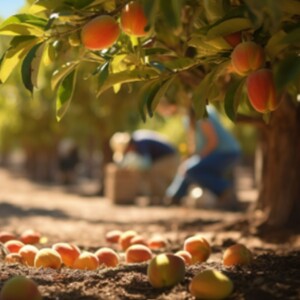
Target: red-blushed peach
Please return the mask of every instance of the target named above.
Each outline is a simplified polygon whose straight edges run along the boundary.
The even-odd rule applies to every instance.
[[[187,251],[191,254],[192,258],[192,264],[194,264],[200,262],[205,262],[209,257],[211,253],[211,248],[207,240],[199,235],[195,235],[188,238],[184,240],[183,250]]]
[[[4,242],[4,247],[11,253],[18,253],[18,252],[24,245],[24,243],[18,240],[10,240],[5,243]]]
[[[252,261],[252,254],[251,252],[245,245],[241,244],[234,244],[226,249],[223,254],[223,263],[225,266],[242,265],[249,265]]]
[[[232,293],[233,289],[233,284],[231,280],[224,274],[217,270],[209,269],[210,270],[205,270],[195,275],[192,279],[189,285],[189,290],[192,295],[198,299],[224,299],[228,297]]]
[[[126,249],[125,256],[125,261],[128,263],[138,263],[147,261],[151,259],[152,257],[152,253],[151,249],[147,246],[140,244],[133,244]]]
[[[261,69],[252,73],[247,77],[246,84],[248,98],[253,108],[260,113],[264,113],[268,112],[273,111],[278,107],[280,101],[277,95],[274,81],[272,71],[268,69]]]
[[[18,253],[8,253],[5,257],[4,261],[7,263],[16,263],[23,264],[23,260],[21,255]]]
[[[178,256],[171,253],[161,253],[152,258],[149,262],[147,269],[147,273],[148,279],[151,285],[156,288],[168,287],[173,286],[184,280],[185,274],[185,264],[182,258]]]
[[[95,253],[95,254],[98,259],[100,267],[102,265],[106,267],[115,267],[119,264],[120,260],[120,258],[117,252],[111,248],[107,247],[101,247],[103,248],[99,248]]]
[[[72,267],[74,263],[74,262],[80,254],[81,252],[79,248],[76,245],[68,243],[60,242],[52,245],[52,249],[56,250],[60,255],[62,260],[62,262],[65,266],[70,267]]]
[[[21,233],[20,238],[21,241],[25,244],[35,244],[39,243],[41,237],[40,233],[32,229],[28,229]]]
[[[132,230],[125,230],[121,235],[119,239],[119,244],[121,249],[124,251],[131,245],[131,240],[133,237],[138,235],[138,233],[136,231]]]
[[[229,45],[231,45],[233,48],[242,42],[242,35],[240,31],[236,32],[235,32],[227,35],[223,37]]]
[[[148,22],[143,9],[139,2],[135,1],[133,1],[127,4],[126,4],[121,13],[120,19],[121,27],[124,32],[129,35],[140,37],[142,37],[146,35],[145,27],[146,27]]]
[[[1,290],[0,295],[0,299],[3,300],[42,300],[42,297],[37,285],[33,280],[24,276],[15,276],[5,282]]]
[[[1,231],[0,234],[0,242],[4,243],[10,240],[17,240],[17,236],[14,233],[5,231]]]
[[[34,262],[35,258],[36,255],[39,250],[36,246],[28,244],[26,244],[20,249],[18,253],[22,258],[22,263],[25,265],[30,266],[34,266]]]
[[[155,235],[148,239],[148,247],[153,250],[157,250],[159,249],[166,248],[168,244],[168,242],[166,238],[161,235]]]
[[[34,263],[34,267],[39,268],[47,268],[58,269],[60,268],[62,264],[62,260],[60,254],[55,250],[51,248],[43,248],[39,250],[35,257]]]
[[[118,243],[120,237],[123,232],[120,230],[111,230],[106,233],[105,238],[108,243],[114,243],[112,244]]]
[[[264,49],[258,44],[254,42],[250,41],[246,41],[239,44],[233,49],[231,56],[231,63],[234,71],[238,74],[244,76],[249,74],[254,71],[258,70],[260,68],[264,65],[265,59]]]
[[[184,261],[186,265],[191,265],[192,263],[192,256],[188,251],[184,250],[180,250],[176,252],[175,251],[175,255],[176,255],[182,258]]]
[[[115,43],[118,38],[120,33],[120,29],[118,24],[116,20],[112,17],[108,15],[101,15],[91,20],[84,25],[81,32],[81,40],[86,49],[93,50],[101,50],[106,49],[110,47]]]
[[[139,244],[143,245],[147,245],[147,240],[143,236],[138,234],[138,235],[135,236],[130,239],[130,245]]]
[[[96,270],[99,266],[99,262],[97,257],[95,254],[88,251],[83,251],[77,258],[74,262],[72,268],[76,269],[85,270]]]

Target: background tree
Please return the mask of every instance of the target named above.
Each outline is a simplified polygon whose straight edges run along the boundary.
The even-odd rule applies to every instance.
[[[0,34],[12,36],[10,47],[3,53],[0,71],[0,79],[3,84],[17,65],[21,65],[21,72],[24,85],[31,93],[35,93],[39,77],[40,66],[46,64],[52,67],[51,85],[56,97],[56,116],[59,121],[68,109],[78,84],[92,84],[99,106],[103,105],[106,91],[112,88],[115,93],[122,91],[125,84],[127,89],[134,89],[138,81],[139,90],[135,105],[143,121],[152,116],[162,96],[169,93],[174,86],[180,85],[185,92],[185,97],[177,100],[186,105],[193,106],[198,118],[205,117],[207,103],[218,101],[232,122],[245,121],[260,125],[264,145],[264,168],[258,206],[264,213],[260,222],[266,226],[281,227],[295,223],[300,213],[300,187],[298,180],[300,173],[300,146],[299,133],[300,121],[299,88],[300,63],[299,48],[299,30],[300,2],[296,0],[268,1],[240,0],[169,0],[140,0],[133,5],[125,0],[86,0],[82,1],[36,0],[27,13],[10,17],[0,25]],[[90,72],[79,72],[83,66]],[[137,24],[132,21],[138,16]]]

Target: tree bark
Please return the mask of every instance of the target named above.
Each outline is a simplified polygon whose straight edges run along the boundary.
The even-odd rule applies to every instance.
[[[263,225],[264,227],[279,228],[283,228],[299,226],[300,208],[300,115],[300,105],[293,103],[287,98],[285,98],[278,109],[272,113],[268,130],[265,141],[266,145],[264,155],[265,159],[261,185],[258,202],[258,208],[263,210],[265,218]]]

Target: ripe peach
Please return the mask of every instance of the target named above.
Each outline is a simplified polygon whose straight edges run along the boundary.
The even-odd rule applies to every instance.
[[[251,263],[252,261],[252,254],[251,252],[245,245],[241,244],[234,244],[226,249],[223,254],[223,263],[225,266],[240,265],[247,265]]]
[[[112,249],[108,247],[102,247],[95,252],[96,257],[98,258],[99,264],[100,266],[103,265],[107,267],[115,267],[119,264],[120,260],[120,258],[118,254]]]
[[[0,242],[4,243],[10,240],[15,240],[17,239],[16,235],[10,232],[5,231],[1,231],[0,234]]]
[[[23,231],[22,234],[20,236],[20,240],[25,244],[35,244],[39,243],[41,237],[40,233],[34,230],[30,229]]]
[[[231,57],[231,63],[234,71],[238,74],[243,76],[257,70],[263,66],[265,59],[264,49],[259,45],[254,42],[250,41],[246,41],[241,43],[236,46],[232,52]]]
[[[138,263],[147,261],[151,259],[152,257],[152,252],[150,248],[144,245],[140,244],[136,244],[129,246],[126,250],[125,257],[125,261],[128,263]]]
[[[18,253],[22,258],[22,263],[28,266],[34,266],[34,263],[35,257],[38,251],[39,251],[38,248],[33,245],[27,244],[20,249]]]
[[[233,289],[233,284],[231,280],[224,274],[216,270],[211,269],[209,270],[205,270],[199,273],[193,277],[189,285],[189,290],[192,295],[198,299],[223,299],[228,297],[232,293]]]
[[[175,255],[176,255],[182,258],[184,261],[186,265],[191,265],[192,263],[192,256],[188,251],[184,250],[180,250],[176,252],[175,251]]]
[[[38,289],[38,287],[36,283],[32,280],[24,276],[16,276],[6,281],[3,286],[0,293],[0,299],[3,300],[42,300],[42,297]]]
[[[125,251],[131,244],[131,239],[135,236],[139,235],[138,234],[136,231],[132,230],[128,230],[124,232],[123,232],[120,237],[119,240],[119,244],[122,250]]]
[[[167,287],[173,286],[180,282],[184,280],[185,274],[185,264],[183,259],[171,253],[163,253],[157,255],[150,260],[147,270],[148,279],[151,285],[156,288]]]
[[[152,237],[148,240],[148,247],[151,249],[159,249],[164,248],[166,247],[168,243],[165,237],[164,237],[160,235],[156,235]]]
[[[105,236],[106,241],[110,243],[118,243],[120,237],[122,233],[122,231],[118,230],[110,230],[112,231],[108,231]]]
[[[4,242],[4,247],[11,253],[18,253],[18,252],[24,245],[24,243],[18,240],[10,240],[5,243]]]
[[[248,77],[246,81],[247,92],[249,100],[254,109],[259,112],[264,113],[275,110],[279,104],[279,99],[276,94],[275,83],[274,83],[272,71],[267,69],[261,69],[257,71],[252,73]]]
[[[242,35],[240,31],[236,32],[235,32],[227,35],[223,37],[226,41],[227,43],[233,47],[234,47],[241,43],[242,41]]]
[[[5,259],[4,259],[6,263],[18,263],[22,264],[23,263],[22,256],[18,253],[8,253],[5,257]]]
[[[81,253],[74,262],[73,266],[71,266],[75,269],[88,270],[95,270],[99,267],[99,263],[98,259],[96,255],[90,252],[86,251],[85,251]]]
[[[135,236],[130,239],[130,245],[138,244],[147,246],[147,242],[145,238],[146,237],[142,237],[144,236],[138,234],[138,235]]]
[[[93,19],[84,25],[81,32],[81,39],[83,44],[87,49],[92,50],[100,50],[105,49],[111,47],[115,43],[118,38],[120,33],[120,29],[118,24],[114,18],[108,15],[102,15]]]
[[[199,235],[195,235],[185,239],[183,249],[184,247],[184,250],[189,252],[192,256],[192,264],[194,264],[200,262],[205,262],[209,257],[211,253],[211,248],[207,240]]]
[[[50,248],[43,248],[39,250],[35,257],[34,264],[35,267],[38,268],[47,268],[58,269],[61,267],[62,261],[60,254],[55,250]]]
[[[137,1],[133,1],[129,3],[123,8],[123,9],[121,13],[121,27],[124,32],[129,35],[140,37],[144,36],[148,33],[144,30],[148,22],[142,7]]]
[[[59,243],[56,243],[52,245],[52,249],[56,250],[60,255],[62,260],[63,264],[68,267],[72,267],[72,266],[74,262],[80,254],[80,249],[75,245],[67,243],[61,243],[63,242]]]

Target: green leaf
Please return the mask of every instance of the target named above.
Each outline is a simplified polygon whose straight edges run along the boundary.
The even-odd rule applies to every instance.
[[[132,82],[146,81],[151,79],[158,78],[160,73],[152,68],[146,68],[146,67],[141,70],[136,69],[131,71],[129,70],[124,71],[112,74],[110,74],[104,83],[99,89],[97,93],[97,97],[98,97],[102,94],[101,93],[110,88],[116,84],[120,84]]]
[[[37,52],[40,48],[42,44],[44,49],[45,44],[41,43],[36,45],[28,52],[28,53],[26,57],[24,58],[21,69],[22,80],[25,87],[32,93],[33,91],[33,86],[37,87],[37,81],[38,71],[41,59],[41,54]]]
[[[300,27],[299,27],[295,29],[286,34],[281,41],[281,43],[288,44],[292,44],[297,43],[295,44],[300,44]]]
[[[23,59],[27,54],[30,49],[37,44],[41,42],[41,39],[32,37],[24,36],[26,37],[14,37],[12,41],[11,42],[11,46],[5,53],[2,60],[0,68],[0,82],[4,83],[17,66]]]
[[[198,62],[193,59],[186,57],[178,57],[180,58],[176,58],[170,61],[168,61],[163,64],[166,68],[166,69],[171,70],[174,72],[177,72],[187,70],[194,66],[198,64]]]
[[[108,77],[109,73],[109,61],[106,62],[101,66],[99,70],[99,75],[98,86],[100,89],[103,85],[105,81]]]
[[[56,117],[58,121],[60,121],[67,110],[70,104],[74,90],[76,79],[77,70],[75,69],[64,78],[61,82],[58,89],[56,101]]]
[[[236,114],[238,109],[238,106],[242,97],[243,87],[244,89],[245,78],[241,78],[241,79],[235,82],[230,85],[224,99],[224,106],[225,112],[229,119],[235,122],[236,118]]]
[[[148,23],[145,30],[148,31],[154,22],[155,20],[155,18],[159,9],[158,2],[159,1],[147,0],[143,0],[142,3],[144,12],[146,17],[148,21]]]
[[[181,11],[183,3],[183,1],[181,0],[171,0],[165,1],[167,0],[161,0],[160,3],[160,10],[164,17],[165,17],[165,21],[169,24],[169,26],[176,30],[176,29],[180,28],[181,24]]]
[[[5,21],[1,23],[0,29],[12,24],[26,24],[34,26],[41,29],[44,29],[47,24],[48,20],[36,16],[31,14],[16,14],[6,19]]]
[[[70,73],[74,70],[79,63],[78,61],[70,61],[72,62],[68,62],[60,67],[60,68],[54,71],[52,75],[51,84],[52,89],[55,90],[58,85],[60,82],[62,80]]]
[[[284,89],[287,85],[300,79],[300,57],[298,56],[290,56],[280,62],[275,68],[274,73],[275,87],[280,91]]]

